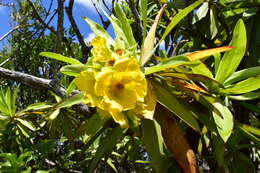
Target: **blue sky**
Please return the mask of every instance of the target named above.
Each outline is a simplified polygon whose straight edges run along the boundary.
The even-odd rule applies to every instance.
[[[91,31],[87,24],[87,23],[81,18],[85,16],[88,17],[96,22],[100,23],[100,20],[91,2],[91,0],[75,0],[75,3],[73,11],[74,16],[77,23],[81,32],[86,40],[89,41],[92,37],[93,39],[94,35]],[[11,21],[10,12],[10,11],[9,7],[1,6],[0,7],[0,20],[1,24],[0,31],[0,38],[5,34],[12,28],[13,28],[15,24]],[[44,6],[47,7],[49,6],[50,0],[42,0]],[[70,23],[69,22],[66,16],[65,19],[65,28],[68,28]],[[0,42],[0,49],[7,43],[6,39]],[[15,0],[2,0],[2,3],[8,3],[15,2]],[[56,1],[58,0],[54,0],[54,2],[53,7],[56,8]],[[56,23],[52,23],[53,26],[56,27]],[[111,33],[112,28],[109,28],[109,32]]]

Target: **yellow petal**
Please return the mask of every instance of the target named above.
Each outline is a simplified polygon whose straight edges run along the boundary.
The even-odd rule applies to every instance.
[[[94,77],[95,73],[92,71],[84,71],[82,72],[81,72],[79,76],[76,77],[75,82],[77,86],[79,89],[79,90],[87,92],[93,92],[95,82],[95,78]]]
[[[106,46],[106,42],[105,38],[99,36],[95,37],[91,42],[91,45],[95,47],[104,46]]]
[[[110,68],[102,68],[102,71],[96,75],[96,82],[94,88],[96,95],[100,96],[104,96],[105,94],[109,88],[110,81],[113,74],[113,70],[112,72]]]
[[[156,96],[154,90],[151,84],[148,81],[148,90],[147,95],[144,99],[144,102],[137,102],[137,105],[133,111],[134,112],[137,114],[138,114],[147,119],[153,119],[153,117],[156,105],[156,99],[157,101]]]
[[[125,115],[121,112],[115,109],[109,109],[108,111],[111,115],[115,122],[120,124],[120,126],[124,128],[128,128],[129,126],[128,121]]]
[[[119,72],[134,71],[140,71],[140,66],[136,58],[123,58],[125,59],[120,59],[117,61],[116,62],[114,65],[114,70]]]

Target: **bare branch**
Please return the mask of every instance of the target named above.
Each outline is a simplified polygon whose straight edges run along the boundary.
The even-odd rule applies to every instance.
[[[55,29],[54,28],[49,26],[49,25],[44,22],[44,21],[38,13],[32,1],[30,0],[28,0],[29,5],[31,6],[35,17],[43,26],[44,24],[44,27],[48,28],[51,32],[56,33]]]
[[[10,70],[0,67],[0,78],[3,78],[18,81],[16,82],[20,82],[30,87],[37,89],[48,90],[52,91],[63,98],[66,97],[66,92],[65,88],[60,85],[57,80],[52,80],[41,78],[31,75],[23,73]],[[73,109],[79,113],[80,113],[88,117],[91,117],[89,116],[93,115],[94,111],[84,104],[78,104],[73,106]],[[74,94],[81,93],[77,90],[72,93]]]
[[[0,38],[0,42],[1,41],[9,35],[13,33],[13,32],[21,27],[21,25],[17,25],[17,26],[13,28]]]
[[[90,48],[91,47],[89,47],[85,44],[84,39],[79,29],[73,16],[73,12],[74,0],[70,0],[69,5],[69,6],[65,8],[70,22],[72,27],[72,28],[76,34],[77,37],[81,46],[81,50],[82,52],[83,58],[82,62],[84,63],[87,62],[88,56],[89,56]]]
[[[110,23],[110,21],[109,20],[105,21],[103,18],[103,17],[99,11],[96,5],[97,4],[93,2],[95,1],[91,0],[92,3],[95,9],[98,14],[104,28],[105,29],[107,29]]]
[[[136,5],[133,0],[128,0],[129,6],[134,16],[135,22],[136,20],[137,25],[138,33],[137,31],[138,35],[137,35],[138,37],[137,39],[139,43],[141,43],[143,35],[144,35],[143,32],[143,27],[142,23],[140,19],[140,16],[136,7]]]

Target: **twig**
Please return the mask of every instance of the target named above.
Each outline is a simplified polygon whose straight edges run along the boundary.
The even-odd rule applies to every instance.
[[[137,9],[134,2],[132,1],[134,0],[128,0],[129,6],[134,16],[135,20],[137,24],[137,30],[138,28],[137,36],[138,38],[137,39],[140,44],[141,44],[142,38],[144,34],[143,33],[143,28],[142,23],[139,16]]]
[[[91,1],[95,9],[98,14],[102,24],[105,30],[106,29],[107,29],[110,23],[109,20],[105,21],[102,16],[97,7],[96,8],[96,3],[92,2],[94,1],[92,0]]]
[[[42,24],[44,25],[44,27],[48,28],[50,31],[56,34],[56,32],[54,28],[49,26],[50,25],[47,25],[38,13],[32,1],[30,0],[28,0],[29,5],[31,6],[36,19]]]
[[[9,35],[13,33],[13,32],[21,27],[21,25],[17,25],[17,26],[13,28],[0,38],[0,42],[1,41]]]

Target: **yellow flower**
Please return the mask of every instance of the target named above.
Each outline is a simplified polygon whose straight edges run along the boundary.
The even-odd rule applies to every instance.
[[[100,110],[106,112],[118,123],[123,127],[128,127],[128,121],[123,112],[131,110],[142,117],[152,119],[156,101],[155,95],[151,86],[147,81],[136,58],[124,56],[120,58],[121,52],[116,52],[114,53],[106,47],[106,40],[101,37],[96,37],[91,43],[94,47],[92,51],[93,57],[92,61],[95,63],[100,65],[99,70],[89,69],[88,71],[84,71],[76,78],[75,82],[78,87],[85,94],[85,103],[93,107],[97,107]],[[96,63],[97,62],[103,62],[101,63]]]
[[[110,51],[107,47],[106,45],[106,41],[105,38],[101,37],[97,36],[99,37],[96,37],[92,40],[91,45],[94,47],[91,52],[92,52],[93,56],[94,57],[92,61],[95,62],[107,62],[113,60],[114,60]]]
[[[116,62],[113,68],[103,68],[101,72],[96,76],[95,93],[99,96],[103,96],[107,102],[109,102],[112,107],[117,109],[123,111],[129,110],[135,108],[137,101],[142,100],[146,95],[147,89],[147,85],[145,77],[143,73],[141,72],[136,59],[124,59]]]

